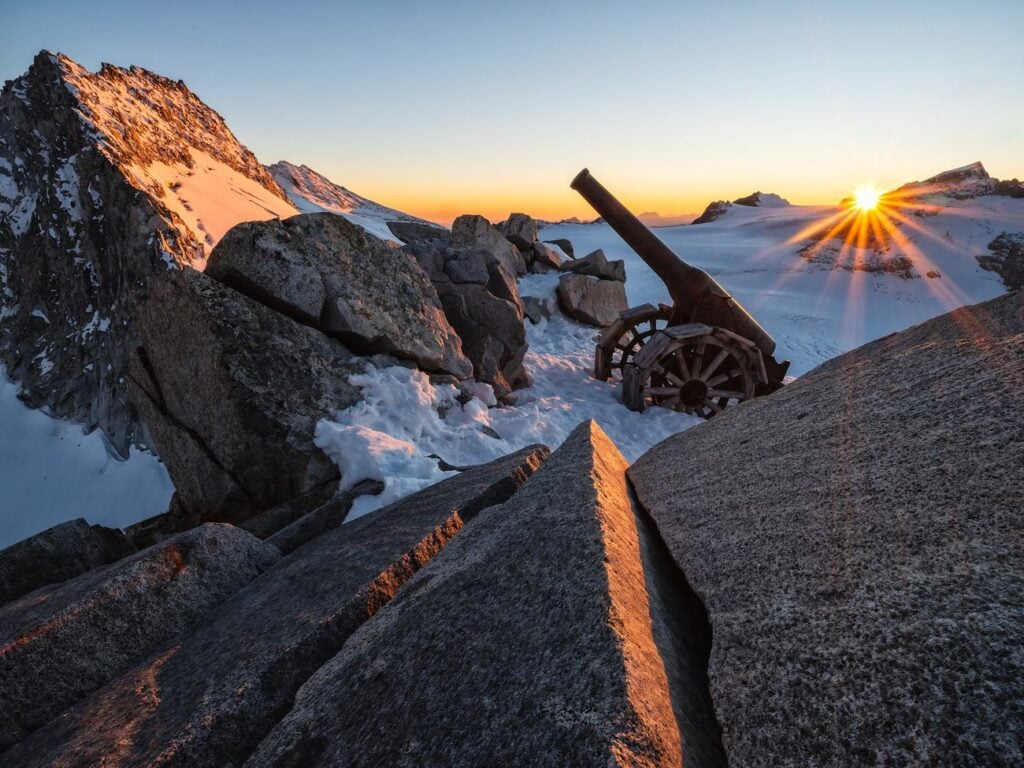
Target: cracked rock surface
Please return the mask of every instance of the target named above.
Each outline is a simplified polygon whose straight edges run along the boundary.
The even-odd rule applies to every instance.
[[[714,636],[708,677],[731,766],[824,765],[1009,765],[1024,762],[1024,602],[1024,431],[1024,294],[1017,292],[948,314],[839,356],[769,397],[753,400],[665,441],[640,458],[628,472],[640,502],[650,512],[674,558],[706,606]]]

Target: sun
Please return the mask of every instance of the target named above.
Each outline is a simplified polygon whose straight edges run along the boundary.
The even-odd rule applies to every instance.
[[[855,189],[854,196],[854,206],[862,211],[869,211],[876,208],[880,199],[880,193],[870,184],[864,184]]]

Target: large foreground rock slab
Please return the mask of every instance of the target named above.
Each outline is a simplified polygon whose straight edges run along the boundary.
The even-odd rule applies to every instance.
[[[483,512],[301,689],[291,710],[247,762],[245,768],[351,766],[681,766],[723,765],[701,665],[678,658],[692,648],[671,621],[685,617],[667,574],[659,570],[631,505],[625,481],[626,461],[597,425],[589,421],[578,427],[545,465],[505,504]]]
[[[89,524],[86,520],[79,518],[55,526],[0,551],[0,606],[42,586],[62,582],[101,565],[114,561],[133,551],[134,547],[120,530]]]
[[[189,627],[281,557],[278,549],[233,526],[209,524],[167,539],[120,562],[59,585],[32,593],[0,609],[0,749],[7,748],[162,644]]]
[[[132,397],[174,482],[176,510],[183,527],[204,520],[236,522],[291,499],[336,477],[337,469],[312,441],[316,420],[359,401],[360,389],[347,383],[349,374],[364,370],[365,363],[337,341],[299,323],[194,270],[185,269],[152,286],[136,320],[142,343],[133,356],[131,371]]]
[[[730,766],[883,765],[1019,765],[1024,763],[1024,397],[1024,295],[1017,293],[955,312],[865,346],[829,362],[770,397],[754,400],[661,443],[640,459],[629,472],[640,502],[652,515],[681,569],[706,605],[715,637],[708,672]]]
[[[1,765],[87,767],[99,765],[185,767],[239,765],[290,706],[298,687],[321,665],[337,653],[353,631],[377,611],[477,513],[508,498],[547,456],[546,448],[534,447],[467,471],[397,503],[328,532],[298,549],[237,593],[187,637],[166,646],[28,738],[0,758]]]
[[[466,378],[471,374],[470,364],[462,354],[460,340],[447,321],[431,282],[408,253],[388,246],[343,217],[328,213],[298,215],[284,220],[248,222],[233,227],[211,252],[206,273],[256,300],[335,337],[359,354],[387,354],[412,361],[423,370]]]

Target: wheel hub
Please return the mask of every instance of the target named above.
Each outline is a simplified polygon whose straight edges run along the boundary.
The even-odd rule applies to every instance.
[[[691,379],[684,382],[680,390],[680,400],[685,406],[695,407],[704,403],[708,395],[708,387],[705,382],[699,379]]]

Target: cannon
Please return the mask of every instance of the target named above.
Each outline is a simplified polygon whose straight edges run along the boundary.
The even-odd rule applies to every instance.
[[[645,304],[627,310],[597,338],[594,375],[601,380],[621,378],[623,404],[634,410],[643,410],[649,405],[656,405],[708,418],[737,403],[775,391],[781,386],[790,362],[775,360],[776,340],[708,273],[683,261],[584,168],[570,184],[663,281],[673,302],[670,306]]]

